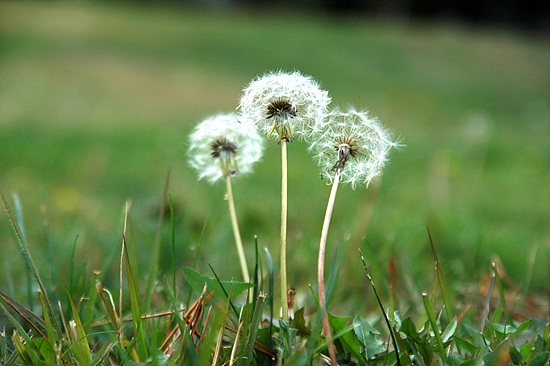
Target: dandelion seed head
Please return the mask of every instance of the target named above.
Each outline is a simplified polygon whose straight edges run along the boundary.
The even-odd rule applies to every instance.
[[[190,165],[197,170],[200,179],[206,179],[210,184],[228,175],[245,174],[251,172],[253,164],[262,157],[264,140],[258,133],[255,127],[248,123],[241,121],[236,113],[216,115],[205,120],[198,125],[190,136],[190,145],[188,155]]]
[[[319,84],[312,78],[297,72],[287,73],[279,71],[271,72],[253,80],[244,90],[238,107],[244,118],[248,119],[269,137],[276,131],[280,140],[292,141],[296,137],[303,137],[310,134],[318,121],[323,119],[327,111],[327,107],[331,100],[327,91],[320,89]]]
[[[363,185],[367,187],[374,178],[380,175],[387,161],[390,149],[396,146],[388,132],[384,129],[376,118],[370,117],[367,112],[358,111],[352,108],[346,111],[336,109],[327,114],[326,118],[318,126],[317,131],[308,141],[310,145],[309,149],[320,166],[323,177],[327,178],[328,183],[331,184],[336,174],[340,173],[340,182],[345,183],[350,183],[354,189],[359,185]]]

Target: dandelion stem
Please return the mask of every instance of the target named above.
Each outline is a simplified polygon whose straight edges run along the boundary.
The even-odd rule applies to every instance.
[[[284,321],[288,322],[287,286],[287,273],[286,252],[287,230],[287,201],[288,197],[287,188],[287,142],[285,138],[280,139],[281,153],[282,176],[281,191],[281,221],[280,244],[280,265],[281,287],[281,296],[282,316]]]
[[[232,191],[231,178],[229,174],[226,174],[226,183],[227,191],[226,198],[228,202],[231,219],[232,226],[233,230],[241,267],[243,274],[243,278],[245,282],[249,283],[250,281],[249,273],[247,267],[242,241],[238,225],[237,217],[234,202]]]
[[[330,341],[332,337],[330,327],[326,305],[326,298],[324,276],[324,263],[325,259],[326,245],[331,218],[335,202],[336,195],[340,179],[340,172],[338,171],[335,175],[328,203],[323,225],[319,248],[318,271],[318,276],[319,298],[321,306],[321,310],[323,315],[323,329],[326,339]],[[332,365],[337,365],[335,345],[331,341],[328,345],[329,354],[331,359]]]

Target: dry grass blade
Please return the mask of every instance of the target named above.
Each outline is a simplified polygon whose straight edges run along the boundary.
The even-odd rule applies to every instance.
[[[201,295],[192,305],[182,317],[182,320],[189,329],[190,335],[196,337],[200,340],[202,336],[197,330],[204,306],[208,303],[214,294],[214,292],[211,292],[206,296],[206,286],[205,286]],[[160,348],[165,354],[168,354],[177,341],[181,338],[184,331],[181,326],[177,326],[169,333]],[[173,311],[159,314],[158,316],[172,315]],[[198,349],[198,344],[195,348]]]
[[[240,335],[243,323],[242,320],[239,324],[236,334],[231,354],[229,365],[233,365],[234,363],[236,352],[238,347],[239,335]]]
[[[206,330],[208,327],[209,326],[212,314],[212,306],[210,306],[205,320],[202,328],[203,330],[202,334],[205,334]],[[197,345],[197,350],[199,350],[201,346],[203,338],[204,337],[199,337],[199,341]]]
[[[222,326],[219,331],[216,346],[212,360],[212,362],[211,366],[215,366],[216,364],[216,360],[218,359],[223,339],[224,329],[226,327]]]

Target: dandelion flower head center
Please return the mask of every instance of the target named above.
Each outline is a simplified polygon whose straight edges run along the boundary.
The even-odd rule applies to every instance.
[[[279,135],[280,139],[285,139],[290,142],[294,137],[294,135],[290,121],[293,118],[297,116],[297,107],[285,99],[281,98],[273,101],[268,104],[267,108],[266,119],[272,119],[274,122],[271,132],[275,129]]]
[[[341,173],[349,159],[355,157],[357,153],[357,149],[356,144],[351,138],[340,139],[335,145],[338,155],[338,159],[332,168],[332,171],[335,172]]]
[[[211,145],[211,156],[215,159],[219,159],[222,172],[224,176],[233,175],[237,174],[238,170],[237,163],[235,157],[237,151],[237,147],[235,143],[225,137],[223,137],[214,140]]]
[[[279,99],[270,103],[267,107],[267,119],[273,118],[277,123],[283,122],[291,118],[296,117],[297,113],[297,109],[295,105],[292,104],[288,101],[284,99]]]

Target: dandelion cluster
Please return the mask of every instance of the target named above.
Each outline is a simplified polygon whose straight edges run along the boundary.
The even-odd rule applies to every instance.
[[[199,179],[206,179],[209,183],[213,183],[222,178],[235,175],[238,173],[243,174],[249,173],[252,169],[253,164],[261,158],[263,151],[263,139],[253,125],[241,121],[236,113],[218,115],[208,118],[198,125],[190,136],[189,159],[190,165],[198,171]]]
[[[293,141],[296,136],[301,137],[309,135],[313,132],[318,121],[323,119],[327,111],[327,107],[331,100],[327,91],[320,89],[318,83],[309,76],[305,76],[298,72],[289,73],[279,72],[271,72],[254,80],[245,88],[240,102],[239,109],[244,117],[252,122],[264,133],[270,137],[275,130],[279,136],[279,140]]]
[[[386,130],[382,127],[377,119],[369,116],[367,112],[358,111],[353,108],[347,111],[336,109],[330,112],[316,130],[311,139],[309,149],[313,154],[321,169],[323,175],[331,184],[336,174],[339,174],[341,183],[351,183],[353,189],[359,184],[368,186],[372,179],[381,174],[384,166],[388,159],[389,150],[396,145]]]

